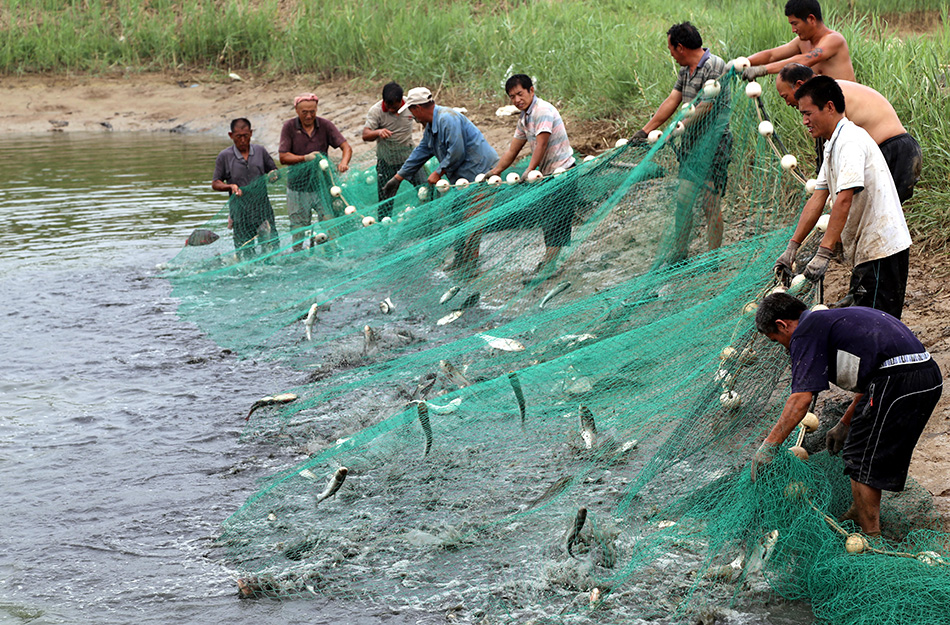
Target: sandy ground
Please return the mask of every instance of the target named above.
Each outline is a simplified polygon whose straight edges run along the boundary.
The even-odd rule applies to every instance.
[[[0,77],[4,105],[0,111],[0,130],[8,133],[76,132],[169,132],[208,133],[226,137],[230,118],[249,117],[255,129],[254,140],[275,154],[282,122],[293,116],[292,99],[298,92],[315,91],[320,97],[318,114],[332,120],[350,142],[358,159],[362,154],[369,158],[374,145],[364,143],[360,137],[367,109],[379,98],[374,94],[345,82],[314,84],[303,79],[264,80],[246,76],[240,81],[194,75],[161,75],[151,74],[110,78],[94,77],[48,76]],[[918,335],[940,365],[945,377],[950,376],[950,289],[946,286],[950,271],[942,259],[925,255],[913,247],[904,321]],[[911,475],[934,495],[934,500],[950,531],[950,391],[946,391],[917,448],[911,467]],[[436,94],[440,104],[468,108],[468,116],[482,130],[491,144],[500,152],[508,146],[515,122],[513,117],[495,117],[494,110],[507,102],[477,103],[454,100],[451,94]],[[573,146],[582,151],[595,152],[613,144],[610,122],[575,124],[566,119]],[[829,274],[828,301],[835,301],[843,292],[848,274],[840,267]]]

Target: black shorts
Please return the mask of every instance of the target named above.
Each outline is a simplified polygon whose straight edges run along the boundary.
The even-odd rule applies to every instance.
[[[897,365],[879,370],[872,379],[867,392],[858,403],[843,450],[845,473],[855,481],[881,490],[900,491],[904,489],[913,450],[940,397],[942,390],[942,377],[938,365],[931,359],[924,362]]]
[[[913,196],[913,190],[920,177],[922,166],[922,152],[919,144],[909,133],[902,133],[886,140],[878,145],[884,156],[898,192],[900,203],[902,204]]]
[[[849,291],[854,299],[853,305],[879,309],[900,320],[904,301],[909,267],[909,248],[887,257],[863,263],[853,268]]]

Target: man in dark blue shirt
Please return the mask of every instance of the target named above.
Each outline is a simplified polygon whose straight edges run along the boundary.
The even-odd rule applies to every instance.
[[[905,325],[887,313],[864,307],[809,311],[803,302],[783,292],[766,296],[759,306],[756,315],[757,330],[789,349],[792,369],[792,391],[780,417],[757,452],[752,468],[763,464],[803,419],[815,393],[828,389],[830,382],[855,393],[854,399],[837,425],[829,431],[826,440],[829,452],[836,455],[842,448],[846,474],[851,477],[854,518],[868,536],[880,536],[880,503],[882,490],[903,491],[913,450],[941,395],[942,377],[939,368],[921,343]]]

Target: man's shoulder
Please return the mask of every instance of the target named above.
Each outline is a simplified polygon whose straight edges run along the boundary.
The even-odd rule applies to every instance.
[[[843,44],[847,44],[845,37],[840,32],[829,29],[830,30],[820,38],[818,42],[818,46],[828,45],[828,43]]]
[[[230,147],[225,148],[218,153],[216,159],[223,159],[228,158],[230,154],[233,154],[233,146],[228,146]]]
[[[299,118],[295,117],[285,121],[282,125],[282,132],[290,130],[293,130]]]

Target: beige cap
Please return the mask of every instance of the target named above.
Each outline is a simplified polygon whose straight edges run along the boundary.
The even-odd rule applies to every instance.
[[[425,104],[434,101],[430,90],[424,87],[417,87],[409,90],[404,99],[404,103],[398,111],[399,115],[411,106]]]

